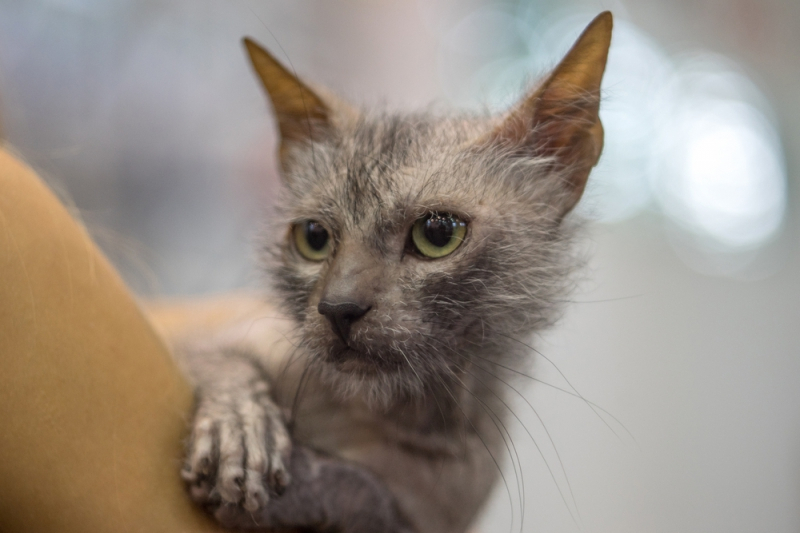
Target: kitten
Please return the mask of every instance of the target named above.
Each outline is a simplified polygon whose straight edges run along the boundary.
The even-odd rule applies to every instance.
[[[563,220],[579,200],[604,143],[599,114],[600,90],[612,29],[612,15],[606,11],[592,22],[558,66],[505,116],[370,113],[357,110],[326,92],[306,86],[253,41],[244,39],[254,67],[272,102],[280,132],[280,158],[285,188],[280,211],[282,222],[267,250],[276,301],[208,339],[185,340],[179,356],[196,386],[197,404],[183,474],[193,499],[210,509],[224,525],[242,528],[367,531],[464,532],[486,499],[498,473],[497,460],[504,445],[499,427],[504,391],[492,374],[492,365],[517,365],[526,355],[519,340],[554,323],[574,262],[569,256],[572,224]]]

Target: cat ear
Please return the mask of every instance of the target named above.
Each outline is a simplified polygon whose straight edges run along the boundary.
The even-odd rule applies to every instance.
[[[243,42],[249,55],[252,65],[272,103],[280,134],[280,158],[283,163],[287,147],[294,142],[303,142],[319,139],[344,120],[356,116],[356,110],[325,91],[314,91],[293,74],[261,46],[250,38],[244,37]]]
[[[600,99],[600,86],[606,63],[612,33],[613,19],[611,13],[607,11],[597,16],[583,32],[571,49],[554,70],[504,118],[502,122],[484,141],[494,146],[501,146],[523,157],[550,157],[558,169],[566,190],[561,208],[564,215],[573,208],[583,193],[591,168],[597,163],[603,147],[603,128],[598,115]]]

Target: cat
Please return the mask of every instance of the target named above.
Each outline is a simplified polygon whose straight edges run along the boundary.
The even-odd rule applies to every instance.
[[[272,103],[280,134],[279,158],[284,186],[278,220],[264,248],[273,286],[272,297],[258,311],[211,335],[182,339],[177,356],[196,388],[196,406],[182,474],[192,498],[229,528],[266,529],[459,533],[466,530],[496,482],[503,443],[503,386],[492,374],[493,365],[516,366],[529,356],[520,340],[555,323],[576,262],[570,253],[576,221],[567,216],[579,200],[603,147],[603,129],[599,118],[600,88],[612,32],[612,15],[606,11],[593,20],[561,62],[510,111],[502,115],[367,112],[355,108],[323,89],[311,89],[250,38],[244,41],[253,66]]]

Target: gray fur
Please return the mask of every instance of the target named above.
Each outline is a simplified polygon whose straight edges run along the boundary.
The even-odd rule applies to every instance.
[[[570,252],[576,221],[566,215],[580,194],[573,176],[594,164],[595,160],[561,160],[558,152],[538,150],[547,144],[533,124],[517,145],[494,133],[502,121],[492,116],[354,112],[325,123],[305,125],[311,137],[282,146],[285,187],[273,227],[264,242],[264,258],[274,288],[263,313],[210,338],[185,341],[179,353],[197,386],[198,413],[193,425],[184,472],[192,497],[230,527],[272,529],[293,526],[314,530],[460,533],[465,531],[487,497],[498,474],[504,444],[505,384],[492,376],[495,363],[506,367],[524,364],[530,355],[522,342],[556,321],[577,262]],[[413,223],[430,212],[452,213],[469,223],[465,240],[453,254],[431,261],[413,253],[408,237]],[[347,340],[338,335],[317,308],[327,289],[342,282],[368,300],[370,310],[351,326]],[[321,262],[308,261],[295,249],[289,227],[303,220],[316,220],[326,227],[334,240],[331,254]],[[559,127],[558,117],[543,124],[550,135]],[[583,101],[596,110],[598,94],[591,93]],[[276,305],[290,321],[276,319]]]
[[[554,323],[570,272],[576,263],[568,255],[572,231],[561,220],[559,204],[561,176],[548,159],[522,158],[503,150],[473,144],[494,125],[491,120],[469,117],[456,118],[375,114],[363,116],[358,122],[312,145],[300,146],[293,151],[280,212],[285,225],[311,217],[326,224],[338,246],[363,255],[376,263],[377,278],[393,280],[374,296],[380,302],[354,333],[352,343],[379,363],[397,366],[395,371],[360,379],[349,374],[334,388],[362,394],[381,404],[391,404],[393,398],[441,387],[440,379],[450,379],[453,363],[469,363],[471,354],[507,358],[518,351],[508,336],[519,338]],[[327,264],[309,264],[294,251],[291,241],[283,240],[266,247],[271,254],[268,264],[287,311],[301,324],[304,342],[313,353],[330,356],[337,349],[327,322],[316,310]],[[412,222],[434,209],[456,213],[469,221],[470,235],[453,255],[433,261],[410,257],[405,247]],[[323,373],[335,381],[343,375],[336,371]]]
[[[496,459],[502,456],[503,442],[495,415],[504,420],[502,383],[481,373],[490,361],[512,366],[526,361],[519,341],[555,322],[575,261],[569,254],[574,223],[561,221],[561,177],[551,161],[520,157],[515,153],[474,142],[495,124],[488,118],[372,114],[315,142],[292,148],[277,228],[308,218],[321,221],[333,232],[336,253],[358,255],[373,265],[371,277],[382,280],[374,295],[375,307],[353,327],[350,343],[372,367],[345,370],[335,356],[342,348],[326,319],[316,309],[331,262],[309,263],[296,252],[284,229],[272,232],[272,242],[265,245],[267,262],[282,308],[297,324],[290,333],[298,347],[288,368],[271,376],[258,361],[269,354],[231,357],[225,345],[191,349],[190,361],[206,361],[211,379],[198,381],[198,414],[223,403],[230,414],[217,416],[217,425],[241,428],[240,442],[248,442],[244,421],[252,389],[273,390],[274,403],[293,412],[292,441],[345,460],[345,473],[360,464],[385,484],[394,501],[357,510],[398,508],[415,532],[464,532],[497,477]],[[206,455],[197,451],[203,428],[198,415],[184,475],[194,499],[212,508],[220,520],[229,525],[278,526],[273,516],[279,511],[285,522],[291,500],[278,497],[279,484],[269,479],[263,487],[257,480],[271,469],[268,463],[250,464],[251,457],[217,442]],[[410,224],[432,209],[457,213],[470,223],[468,237],[452,256],[430,261],[414,256],[406,248]],[[325,490],[290,467],[293,495],[305,485],[310,494]],[[263,429],[262,443],[254,451],[260,456],[281,455],[270,450],[271,433]],[[297,526],[323,511],[303,505],[296,509]],[[340,495],[345,483],[345,475],[329,491]],[[277,426],[277,417],[269,415],[267,425]],[[209,350],[224,354],[215,358],[208,355]],[[224,463],[239,460],[235,468]],[[394,530],[405,528],[398,520]]]

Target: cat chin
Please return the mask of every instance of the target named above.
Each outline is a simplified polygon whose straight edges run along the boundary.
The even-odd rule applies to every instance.
[[[391,356],[376,356],[348,346],[338,346],[328,351],[325,357],[327,363],[331,365],[338,371],[344,374],[369,377],[368,376],[379,377],[402,371],[403,366],[400,361],[395,361]]]
[[[371,357],[365,357],[361,354],[353,355],[349,357],[332,360],[327,357],[319,359],[322,380],[330,385],[332,390],[343,400],[359,399],[374,409],[388,409],[394,406],[397,402],[423,395],[423,391],[414,375],[410,375],[407,367],[401,364],[391,365],[379,364]]]

